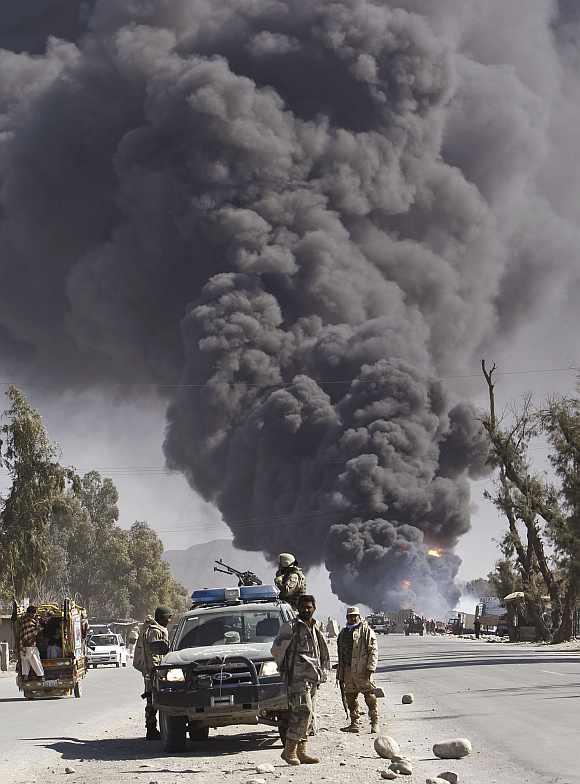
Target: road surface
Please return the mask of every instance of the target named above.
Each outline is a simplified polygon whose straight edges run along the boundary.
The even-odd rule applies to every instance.
[[[115,725],[131,716],[135,718],[136,730],[143,713],[143,702],[139,697],[143,682],[141,676],[130,667],[120,669],[105,667],[90,670],[82,683],[82,695],[80,699],[66,698],[32,701],[25,701],[17,689],[14,676],[0,678],[0,781],[4,784],[10,774],[17,782],[29,768],[54,764],[60,760],[64,746],[75,746],[82,753],[85,738],[91,738],[96,734],[103,738],[103,743],[109,743],[115,732]]]
[[[416,767],[409,784],[420,784],[443,770],[457,770],[462,784],[580,784],[577,746],[580,723],[580,654],[447,638],[392,636],[379,638],[380,658],[377,680],[387,690],[387,699],[381,702],[383,727],[397,738]],[[191,779],[196,784],[212,784],[225,773],[246,775],[227,777],[234,784],[244,784],[260,762],[272,763],[287,782],[288,769],[279,760],[280,745],[275,733],[267,727],[225,729],[212,733],[208,744],[193,744],[184,755],[164,756],[160,744],[143,741],[143,703],[139,698],[142,682],[135,670],[102,668],[88,673],[82,698],[27,702],[17,693],[13,678],[0,678],[0,781],[4,784],[109,784],[113,781],[168,784]],[[341,734],[344,718],[336,688],[328,683],[320,694],[320,733],[311,744],[324,760],[317,769],[317,778],[349,784],[378,780],[378,770],[386,765],[374,755],[367,719],[359,736]],[[468,736],[473,744],[473,755],[459,762],[440,763],[430,753],[433,742],[452,736]],[[309,784],[313,779],[312,770],[304,766],[291,773],[294,784]],[[408,691],[416,695],[413,705],[401,705],[401,696]],[[65,776],[66,765],[76,773]]]
[[[432,736],[450,734],[470,737],[475,750],[494,759],[508,773],[521,781],[567,784],[580,782],[580,653],[552,652],[547,646],[533,647],[448,638],[392,635],[380,638],[379,683],[387,683],[387,691],[398,695],[405,692],[413,692],[416,700],[407,712],[397,711],[398,719],[408,718],[407,723],[425,721]]]

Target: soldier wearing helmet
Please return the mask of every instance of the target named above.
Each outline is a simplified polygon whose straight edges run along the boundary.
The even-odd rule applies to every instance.
[[[299,596],[305,594],[306,590],[306,579],[293,554],[289,553],[281,553],[279,556],[279,567],[276,573],[274,582],[280,593],[280,598],[288,603],[296,609]]]

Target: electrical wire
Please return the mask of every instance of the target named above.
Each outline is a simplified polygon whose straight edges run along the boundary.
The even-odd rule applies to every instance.
[[[111,388],[128,387],[148,387],[158,389],[213,389],[216,384],[241,385],[251,388],[274,389],[291,388],[296,382],[261,384],[238,380],[228,381],[222,380],[217,382],[193,383],[181,383],[173,384],[149,382],[138,382],[110,383]],[[504,375],[511,376],[518,375],[555,374],[559,373],[580,372],[580,366],[570,365],[566,367],[552,368],[535,368],[515,370],[503,370],[496,369],[495,376]],[[376,379],[363,379],[355,377],[347,379],[312,379],[318,384],[326,386],[350,384],[354,381],[362,384],[367,383],[372,384],[376,383]],[[481,372],[467,372],[458,374],[434,375],[437,380],[457,380],[481,377]],[[0,381],[0,386],[18,386],[19,382],[9,381]],[[35,383],[30,384],[26,384],[36,389],[43,386]]]

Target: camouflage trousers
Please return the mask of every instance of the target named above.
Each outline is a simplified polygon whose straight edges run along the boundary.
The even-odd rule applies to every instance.
[[[365,676],[356,675],[347,667],[344,673],[344,680],[343,680],[345,696],[352,724],[356,724],[359,718],[362,714],[359,709],[358,694],[362,694],[368,709],[371,722],[378,720],[378,703],[377,698],[373,692],[375,687],[372,681]]]
[[[157,709],[153,705],[152,699],[152,695],[151,691],[146,691],[145,694],[146,701],[145,710],[145,725],[147,730],[153,729],[157,729]]]
[[[297,682],[288,687],[288,704],[289,708],[288,719],[287,739],[297,742],[306,741],[313,727],[315,712],[316,695],[318,687],[312,683],[304,682]]]

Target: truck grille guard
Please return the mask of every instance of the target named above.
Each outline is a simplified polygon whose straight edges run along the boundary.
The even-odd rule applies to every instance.
[[[174,669],[183,669],[185,676],[185,686],[189,689],[212,691],[216,689],[220,690],[218,696],[222,696],[224,688],[229,689],[240,687],[253,687],[258,700],[261,684],[256,665],[251,659],[240,654],[219,656],[201,660],[184,665],[161,665],[155,668],[159,672]]]

